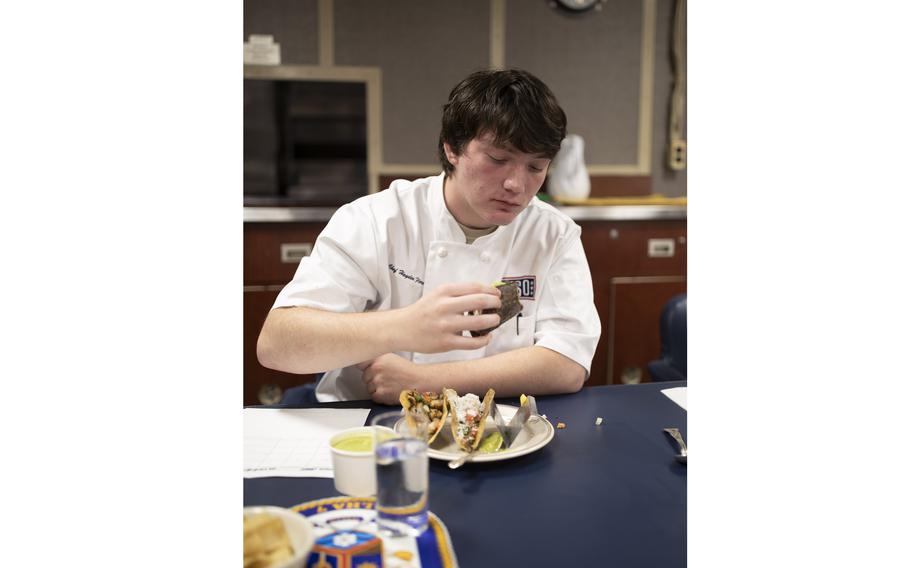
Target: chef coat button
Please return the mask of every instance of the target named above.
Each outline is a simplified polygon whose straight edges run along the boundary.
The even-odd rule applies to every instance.
[[[489,263],[491,259],[491,255],[487,252],[483,252],[480,256],[481,261],[485,263]]]
[[[437,255],[441,258],[445,258],[446,257],[448,253],[447,249],[443,248],[441,248],[437,251]]]

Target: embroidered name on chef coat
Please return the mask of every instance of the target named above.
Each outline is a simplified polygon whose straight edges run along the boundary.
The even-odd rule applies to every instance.
[[[507,277],[502,277],[501,281],[508,283],[514,283],[517,287],[519,291],[519,299],[534,300],[536,291],[536,276],[530,275],[529,276]]]
[[[422,286],[426,283],[418,276],[410,274],[390,263],[388,266],[389,269],[392,274],[396,274],[401,277],[414,282]]]

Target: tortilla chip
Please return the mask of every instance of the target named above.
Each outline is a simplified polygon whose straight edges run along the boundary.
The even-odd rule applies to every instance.
[[[481,330],[471,330],[471,335],[475,337],[485,335],[501,326],[507,321],[519,314],[522,310],[523,306],[519,300],[519,290],[517,285],[512,282],[498,282],[493,285],[501,291],[501,307],[498,309],[485,309],[480,313],[487,314],[499,313],[501,319],[499,325],[489,328]]]

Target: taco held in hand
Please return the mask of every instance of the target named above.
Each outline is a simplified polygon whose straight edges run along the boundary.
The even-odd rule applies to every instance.
[[[443,394],[432,392],[420,392],[416,390],[405,390],[400,393],[399,400],[405,412],[406,419],[410,422],[414,419],[410,417],[410,411],[418,411],[427,417],[429,425],[428,432],[428,443],[432,443],[444,426],[448,412]]]
[[[455,441],[462,450],[472,452],[477,448],[483,435],[486,419],[489,414],[495,393],[491,387],[486,393],[482,402],[477,395],[470,393],[460,397],[455,390],[449,389],[443,389],[448,404],[451,417],[451,427]]]
[[[498,313],[500,316],[500,322],[497,326],[482,330],[470,331],[471,335],[475,337],[485,335],[499,327],[522,311],[523,306],[519,300],[519,290],[516,284],[512,282],[500,282],[494,282],[493,286],[499,289],[501,294],[501,306],[498,310],[492,308],[474,312],[474,315]]]

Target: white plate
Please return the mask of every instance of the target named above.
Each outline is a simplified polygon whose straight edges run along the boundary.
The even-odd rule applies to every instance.
[[[526,423],[519,434],[508,449],[502,449],[493,453],[475,453],[468,463],[479,462],[490,462],[510,459],[531,453],[538,450],[546,445],[553,439],[555,431],[551,423],[545,418],[538,416],[532,416]],[[450,425],[451,415],[437,437],[430,446],[428,450],[428,457],[449,462],[465,454],[454,440]],[[519,409],[515,406],[499,404],[498,407],[506,425]],[[491,417],[487,417],[485,424],[484,437],[497,429],[495,422]],[[396,424],[396,431],[401,422]]]

